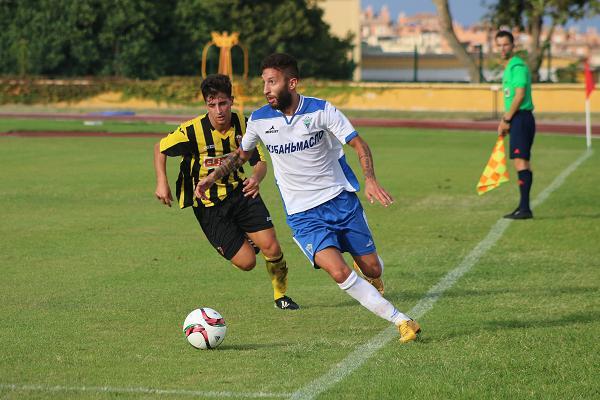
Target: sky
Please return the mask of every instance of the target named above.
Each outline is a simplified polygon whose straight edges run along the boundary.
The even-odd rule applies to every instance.
[[[375,13],[379,11],[382,5],[387,4],[392,20],[396,20],[397,16],[401,12],[411,15],[420,12],[425,12],[436,13],[435,6],[431,0],[361,0],[361,6],[363,9],[372,4]],[[450,11],[454,19],[466,26],[478,22],[487,11],[487,7],[481,4],[485,1],[487,4],[494,2],[491,0],[449,0]],[[595,27],[600,31],[600,15],[575,22],[568,25],[573,26],[577,26],[580,30],[584,30],[588,27]]]

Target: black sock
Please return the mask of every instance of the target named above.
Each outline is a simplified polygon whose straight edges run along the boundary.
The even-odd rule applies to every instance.
[[[533,175],[531,170],[522,170],[518,172],[520,194],[521,198],[520,199],[519,209],[525,211],[530,211],[530,204],[529,200],[530,192],[533,180]]]

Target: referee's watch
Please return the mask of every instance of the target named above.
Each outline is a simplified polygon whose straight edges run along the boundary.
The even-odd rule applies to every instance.
[[[502,121],[508,124],[512,123],[511,122],[511,119],[507,119],[504,117],[502,117]]]

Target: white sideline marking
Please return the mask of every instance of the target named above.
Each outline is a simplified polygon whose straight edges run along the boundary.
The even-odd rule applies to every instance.
[[[124,388],[105,386],[98,387],[92,386],[83,386],[79,387],[73,386],[54,386],[34,385],[0,384],[0,390],[27,391],[56,392],[77,392],[100,393],[113,393],[163,395],[176,395],[206,398],[210,397],[215,398],[284,398],[290,396],[292,393],[274,393],[262,392],[250,393],[238,392],[216,391],[195,391],[191,390],[163,389],[136,387]]]
[[[378,350],[393,339],[397,338],[397,327],[389,326],[366,343],[361,345],[326,373],[294,392],[289,399],[312,399],[335,385],[357,369]],[[475,265],[478,261],[500,238],[512,220],[500,218],[492,227],[486,237],[480,242],[475,247],[460,263],[457,267],[448,273],[424,295],[422,299],[410,310],[408,314],[418,319],[430,310],[443,293],[450,288],[466,273]],[[561,186],[569,175],[574,171],[588,158],[593,154],[591,149],[586,151],[574,162],[559,174],[550,185],[543,190],[532,203],[532,207],[536,207],[546,200],[551,193]]]

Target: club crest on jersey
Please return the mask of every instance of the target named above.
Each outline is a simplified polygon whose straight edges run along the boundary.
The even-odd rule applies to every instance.
[[[303,122],[307,129],[309,128],[312,121],[312,118],[308,116],[303,120]]]
[[[312,255],[313,253],[313,247],[312,243],[308,243],[310,244],[307,244],[305,248],[308,253]]]
[[[280,131],[273,126],[271,126],[271,128],[265,131],[265,134],[275,134],[279,132]]]

